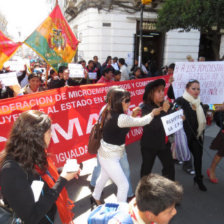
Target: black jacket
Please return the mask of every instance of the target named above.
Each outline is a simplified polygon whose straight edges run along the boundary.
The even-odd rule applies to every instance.
[[[171,111],[171,109],[169,109],[169,111],[167,113],[163,111],[161,111],[160,115],[154,117],[154,119],[147,125],[143,127],[143,134],[141,140],[141,146],[144,147],[156,149],[160,149],[165,148],[166,143],[165,141],[165,137],[166,137],[164,128],[162,122],[161,117],[168,115]],[[142,109],[142,116],[143,116],[151,112],[152,112],[153,109],[158,108],[158,106],[154,104],[152,105],[147,104],[143,104]]]
[[[14,97],[14,91],[8,87],[6,87],[3,89],[4,88],[0,89],[0,99],[4,99],[12,97]]]
[[[126,136],[130,129],[131,128],[122,128],[118,127],[118,118],[120,114],[115,112],[111,112],[106,119],[104,123],[103,130],[103,140],[107,143],[115,145],[121,145],[125,144],[125,140]]]
[[[50,189],[46,183],[44,183],[43,191],[43,195],[41,194],[39,201],[35,203],[33,193],[31,188],[31,184],[33,180],[40,180],[40,176],[38,174],[34,175],[33,173],[29,172],[25,172],[24,169],[15,161],[10,159],[5,162],[3,167],[1,171],[1,181],[2,193],[5,203],[9,205],[15,212],[17,216],[21,218],[26,224],[48,224],[50,223],[45,216],[47,214],[50,219],[54,221],[54,216],[56,211],[56,207],[55,203],[61,191],[67,182],[67,180],[61,177],[57,180],[54,186]]]
[[[66,85],[66,81],[64,79],[61,79],[57,80],[52,80],[50,84],[49,85],[49,89],[60,88],[65,86]],[[67,85],[70,86],[76,86],[84,84],[86,84],[86,79],[82,78],[84,79],[79,80],[75,80],[71,78],[70,77],[67,81]]]
[[[193,110],[189,102],[182,97],[180,97],[175,100],[175,101],[178,106],[180,106],[181,109],[183,109],[185,117],[185,119],[183,123],[184,129],[189,143],[192,139],[197,139],[197,134],[198,124],[196,112],[197,111]],[[203,105],[201,102],[201,105],[203,109],[205,114],[206,114],[206,105]]]

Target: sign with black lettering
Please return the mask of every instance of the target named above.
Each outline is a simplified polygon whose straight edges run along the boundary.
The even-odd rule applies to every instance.
[[[182,128],[183,126],[183,110],[182,109],[175,112],[161,118],[165,131],[167,137],[168,136],[176,132]]]

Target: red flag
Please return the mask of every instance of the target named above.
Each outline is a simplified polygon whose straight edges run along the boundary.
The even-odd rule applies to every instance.
[[[20,42],[16,43],[11,40],[8,38],[0,31],[0,70],[3,66],[4,62],[10,59],[16,51],[18,48],[19,47],[20,47],[22,43]]]

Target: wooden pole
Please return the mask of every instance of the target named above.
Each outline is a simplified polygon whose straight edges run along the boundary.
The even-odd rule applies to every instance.
[[[46,75],[45,79],[46,78],[45,82],[45,86],[47,89],[48,77],[50,67],[47,63],[46,71]]]

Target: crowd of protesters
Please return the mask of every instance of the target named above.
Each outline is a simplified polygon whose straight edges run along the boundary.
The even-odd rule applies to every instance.
[[[69,75],[69,70],[67,66],[63,65],[59,67],[57,71],[53,69],[47,70],[46,63],[37,62],[32,64],[29,70],[25,64],[23,71],[16,71],[19,85],[9,86],[5,86],[0,83],[0,99],[12,97],[20,95],[35,93],[49,89],[53,89],[62,87],[67,86],[73,86],[89,84],[100,83],[118,82],[120,81],[136,79],[151,77],[156,76],[163,74],[167,74],[167,71],[163,72],[158,72],[152,73],[150,70],[150,63],[148,62],[138,67],[138,62],[136,59],[132,68],[129,70],[124,58],[121,58],[108,56],[105,62],[101,64],[98,60],[98,56],[94,56],[93,60],[89,60],[87,65],[86,60],[82,60],[77,63],[82,65],[84,72],[83,78],[71,78]],[[12,72],[10,67],[3,67],[0,73],[5,73]],[[96,74],[96,78],[92,79],[89,75],[91,73]]]
[[[84,70],[84,77],[77,79],[69,77],[69,70],[67,66],[60,66],[57,72],[51,68],[48,77],[43,75],[43,70],[39,64],[35,64],[29,73],[26,65],[18,74],[18,81],[20,85],[6,87],[0,83],[0,95],[1,99],[68,86],[75,86],[87,84],[115,82],[115,85],[110,88],[106,97],[106,103],[100,112],[100,120],[102,124],[102,137],[97,155],[97,165],[93,170],[90,188],[92,192],[91,201],[91,206],[104,206],[104,211],[113,210],[116,205],[116,211],[110,218],[113,223],[147,223],[167,224],[176,213],[175,204],[180,202],[183,192],[182,187],[175,182],[175,160],[172,156],[171,149],[171,140],[165,133],[161,118],[175,111],[173,105],[177,105],[184,111],[183,126],[187,139],[187,143],[192,156],[189,162],[191,167],[189,174],[195,174],[194,181],[201,191],[207,191],[207,187],[203,184],[202,161],[204,131],[206,127],[206,114],[209,108],[200,101],[200,84],[198,80],[188,80],[183,96],[175,99],[172,83],[175,64],[171,64],[161,73],[156,70],[154,64],[146,63],[139,67],[137,59],[130,71],[123,58],[108,56],[105,62],[101,65],[98,61],[98,57],[94,55],[93,60],[89,60],[88,66],[84,60],[79,62]],[[47,114],[37,111],[28,111],[21,114],[14,124],[5,148],[0,159],[1,170],[2,192],[3,198],[7,205],[15,211],[17,216],[27,223],[52,223],[56,210],[58,210],[63,223],[72,223],[73,214],[71,213],[72,205],[68,207],[66,203],[70,202],[64,187],[68,180],[79,177],[80,169],[74,172],[68,172],[65,168],[59,176],[55,167],[48,158],[46,150],[49,144],[51,136],[50,131],[51,121]],[[143,126],[143,134],[140,141],[141,147],[142,165],[139,171],[141,179],[134,193],[130,181],[130,170],[125,149],[125,138],[131,127],[138,127]],[[165,100],[164,92],[166,84],[163,79],[158,79],[147,84],[143,95],[142,104],[138,107],[134,108],[131,115],[126,115],[130,104],[131,97],[129,92],[116,85],[119,81],[139,79],[155,76],[163,74],[170,74],[170,87],[168,91],[168,96],[172,101]],[[117,185],[117,204],[104,204],[101,194],[109,178]],[[30,183],[35,180],[40,180],[46,183],[39,200],[37,204],[33,198]],[[213,162],[207,172],[211,182],[218,183],[214,169],[223,156],[223,149],[216,154]],[[156,157],[162,162],[162,176],[150,174]],[[129,211],[119,210],[122,202],[130,202]],[[98,213],[97,207],[89,218],[88,223],[101,223],[94,220],[93,213]],[[96,73],[96,79],[89,79],[89,73]],[[8,73],[11,68],[4,68],[1,73]],[[24,198],[29,199],[24,205]],[[186,59],[191,60],[190,55]],[[201,56],[200,61],[204,61]],[[104,218],[106,222],[106,213]],[[193,160],[194,169],[192,165]]]

